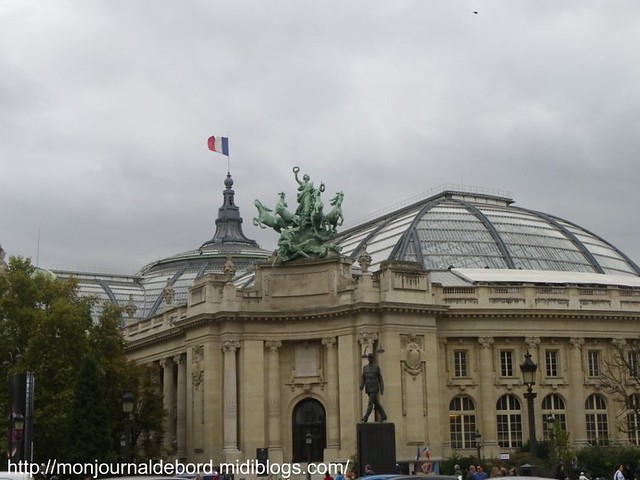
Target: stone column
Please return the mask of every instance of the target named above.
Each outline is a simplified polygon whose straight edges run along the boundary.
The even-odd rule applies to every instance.
[[[487,451],[492,451],[492,447],[497,447],[497,435],[495,411],[496,400],[495,395],[496,390],[493,365],[494,361],[493,351],[494,337],[481,337],[478,339],[480,348],[479,357],[479,373],[480,399],[481,403],[475,411],[481,417],[477,420],[478,430],[481,435],[482,447],[487,447]]]
[[[174,441],[176,440],[175,405],[174,365],[170,358],[163,358],[159,363],[163,370],[163,407],[166,413],[164,424],[165,432],[163,446],[167,453],[173,453]]]
[[[570,339],[569,377],[570,379],[569,391],[572,404],[566,404],[568,417],[568,423],[567,428],[572,434],[574,445],[579,446],[587,445],[587,440],[585,416],[584,379],[582,352],[582,348],[585,342],[584,338],[574,337]]]
[[[240,452],[238,448],[238,408],[237,385],[237,368],[236,355],[237,351],[240,347],[240,341],[237,339],[227,339],[223,341],[222,348],[224,355],[224,419],[223,448],[222,453],[225,461],[228,462],[234,461],[240,458]]]
[[[324,457],[325,461],[338,459],[340,450],[339,406],[338,375],[339,377],[338,364],[337,341],[336,337],[327,337],[322,339],[322,344],[326,347],[327,365],[327,444]]]
[[[185,354],[178,354],[173,357],[174,362],[177,366],[177,392],[176,423],[176,438],[177,442],[176,449],[176,458],[182,460],[186,460],[186,409],[186,391],[187,387],[186,376],[186,369]]]
[[[630,371],[629,357],[628,356],[629,350],[625,339],[615,338],[611,340],[611,349],[609,350],[610,358],[608,362],[603,359],[603,363],[602,367],[605,373],[607,369],[612,369],[619,370],[623,368],[631,378],[628,379],[635,383],[635,379],[633,375]],[[632,433],[613,428],[614,422],[611,418],[628,420],[628,415],[632,414],[632,410],[627,410],[628,404],[619,401],[617,402],[610,402],[609,415],[610,415],[609,426],[609,435],[611,439],[616,438],[623,441],[631,438]]]
[[[265,346],[268,350],[268,380],[267,384],[268,394],[268,442],[269,458],[272,462],[281,463],[283,459],[281,427],[280,396],[280,390],[281,386],[280,377],[279,349],[283,346],[281,341],[266,341]]]

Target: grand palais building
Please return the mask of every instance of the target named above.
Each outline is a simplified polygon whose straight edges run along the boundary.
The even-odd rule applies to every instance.
[[[57,277],[78,277],[82,293],[94,295],[125,308],[122,321],[128,356],[139,363],[155,365],[167,413],[165,444],[167,456],[193,462],[255,459],[257,450],[265,447],[272,462],[345,460],[356,452],[356,428],[366,408],[366,396],[359,390],[362,368],[371,352],[381,369],[385,387],[381,402],[395,428],[397,460],[410,460],[427,445],[434,459],[473,454],[480,445],[483,457],[497,457],[528,442],[527,393],[519,367],[528,351],[538,367],[534,387],[535,429],[540,439],[549,435],[549,415],[568,433],[575,447],[610,439],[639,443],[640,429],[626,429],[624,406],[600,386],[601,375],[615,348],[622,347],[640,334],[640,266],[603,238],[567,220],[514,205],[514,200],[502,193],[447,189],[337,233],[342,254],[280,263],[245,234],[255,229],[250,221],[244,223],[234,200],[233,179],[227,174],[212,238],[194,249],[153,262],[131,276],[55,270]],[[244,212],[249,220],[256,212]]]

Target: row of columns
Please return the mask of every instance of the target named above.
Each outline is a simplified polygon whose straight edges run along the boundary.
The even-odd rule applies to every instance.
[[[174,452],[175,459],[185,460],[187,455],[187,386],[186,353],[181,353],[168,358],[161,359],[159,363],[163,370],[163,406],[166,412],[164,446],[166,452]],[[241,454],[238,443],[238,378],[237,353],[242,344],[238,338],[227,338],[222,341],[221,347],[223,354],[223,415],[224,419],[222,456],[224,461],[233,461],[239,459]],[[283,344],[280,340],[270,340],[264,342],[267,366],[267,445],[272,459],[282,461],[281,394],[280,361],[279,352]],[[326,401],[327,421],[327,448],[335,451],[335,455],[339,453],[340,445],[337,337],[326,337],[321,340],[327,351],[327,376],[330,380],[328,384]]]
[[[186,459],[186,392],[187,388],[186,377],[186,353],[177,354],[170,358],[161,359],[159,363],[163,370],[163,406],[167,414],[165,418],[165,428],[164,445],[165,451],[173,452],[177,459]]]

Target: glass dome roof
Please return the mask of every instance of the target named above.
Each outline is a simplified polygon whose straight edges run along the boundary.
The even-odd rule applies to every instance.
[[[628,257],[603,239],[577,225],[552,215],[513,206],[513,201],[509,196],[452,190],[445,191],[340,233],[335,242],[343,246],[342,253],[356,260],[365,248],[372,258],[372,268],[384,260],[390,259],[421,262],[429,270],[442,270],[450,268],[479,268],[536,270],[578,272],[640,276],[640,268]]]
[[[63,278],[77,278],[81,294],[94,296],[102,301],[96,303],[92,315],[97,319],[103,307],[103,300],[133,311],[135,319],[149,318],[162,312],[166,306],[164,290],[167,286],[174,290],[173,305],[186,305],[188,291],[196,279],[207,274],[223,274],[226,261],[231,260],[236,270],[234,281],[247,282],[247,276],[253,272],[255,264],[266,261],[272,252],[261,248],[257,242],[246,237],[242,230],[242,220],[239,209],[234,200],[233,181],[229,172],[224,182],[223,204],[218,210],[218,216],[215,222],[216,228],[213,237],[198,248],[164,258],[146,265],[135,275],[113,275],[101,273],[75,272],[58,270],[54,273]]]

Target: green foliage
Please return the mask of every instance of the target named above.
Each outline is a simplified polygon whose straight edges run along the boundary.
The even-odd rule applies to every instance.
[[[589,474],[592,478],[599,477],[612,478],[617,466],[621,464],[630,466],[632,473],[638,465],[640,460],[640,450],[637,446],[623,445],[594,446],[586,446],[577,452],[578,469],[582,470]]]
[[[50,275],[41,273],[27,259],[11,258],[5,275],[0,275],[0,356],[0,374],[5,378],[11,374],[27,371],[34,373],[36,387],[34,413],[34,460],[38,462],[53,458],[62,461],[93,461],[97,459],[114,460],[119,453],[120,436],[123,430],[123,418],[121,399],[124,392],[139,385],[142,393],[134,392],[139,400],[137,415],[140,419],[140,428],[146,443],[140,454],[157,456],[159,443],[162,436],[162,398],[151,385],[152,381],[147,369],[130,365],[125,358],[124,342],[119,329],[121,311],[112,305],[106,305],[98,322],[92,320],[91,311],[96,299],[79,296],[76,282],[58,279]],[[8,397],[7,382],[0,382],[0,414],[7,411]]]
[[[94,459],[104,462],[108,460],[112,445],[112,441],[109,422],[104,421],[108,418],[108,414],[102,379],[97,367],[97,362],[92,354],[88,354],[83,360],[77,376],[72,402],[71,418],[76,420],[70,425],[71,429],[67,434],[69,444],[67,451],[69,459],[74,462],[82,462],[90,459]]]
[[[163,407],[162,398],[158,393],[158,387],[159,372],[156,367],[150,366],[130,366],[130,371],[133,375],[131,381],[134,385],[132,391],[136,392],[136,403],[133,415],[133,429],[132,427],[134,455],[139,458],[157,458],[162,456],[162,426],[165,415]]]

